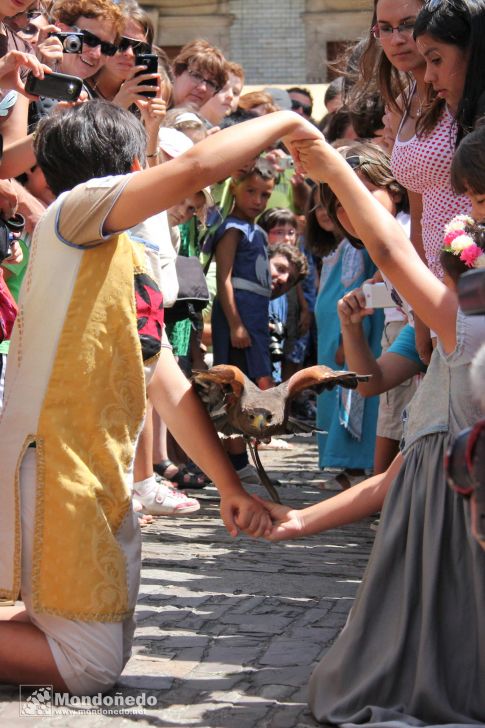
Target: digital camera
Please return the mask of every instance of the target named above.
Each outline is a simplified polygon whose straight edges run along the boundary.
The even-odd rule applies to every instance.
[[[20,214],[18,214],[6,221],[0,216],[0,263],[11,255],[11,244],[21,233],[25,225],[25,218]]]
[[[80,32],[75,32],[70,31],[66,32],[51,33],[51,35],[58,38],[62,44],[63,53],[70,54],[80,54],[83,49],[83,34]]]

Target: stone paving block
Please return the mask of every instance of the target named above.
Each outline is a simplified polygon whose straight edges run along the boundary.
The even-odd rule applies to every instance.
[[[310,606],[299,618],[297,621],[298,626],[302,627],[306,625],[321,624],[325,619],[325,624],[328,624],[327,620],[330,615],[329,614],[331,606],[329,604],[327,608],[317,607]]]
[[[238,703],[247,693],[250,686],[250,682],[242,682],[238,684],[237,689],[230,691],[218,691],[216,690],[207,695],[207,702],[234,704]],[[260,698],[265,698],[268,697],[261,694]]]
[[[287,702],[292,695],[294,691],[291,687],[284,685],[266,685],[259,689],[259,694],[263,697],[274,700],[278,702]]]
[[[261,720],[265,719],[272,710],[272,704],[266,703],[250,704],[243,701],[234,705],[226,707],[219,707],[204,716],[200,725],[209,728],[254,728],[259,725]]]
[[[192,632],[183,632],[181,629],[179,632],[171,633],[164,630],[162,637],[163,641],[162,645],[165,650],[181,650],[189,648],[199,648],[203,650],[206,648],[210,641],[208,636],[199,634]],[[136,635],[137,639],[140,635],[140,630],[137,628]]]
[[[280,639],[272,642],[269,648],[260,659],[260,665],[276,666],[307,665],[312,662],[321,651],[319,645],[314,642],[290,639]]]
[[[135,688],[140,690],[149,692],[158,691],[162,689],[170,689],[173,684],[173,677],[165,675],[158,665],[159,670],[154,674],[149,674],[147,669],[141,669],[136,662],[128,665],[117,683],[122,687]],[[140,674],[134,674],[129,672],[140,669]]]
[[[264,650],[264,644],[256,644],[234,648],[230,642],[226,645],[217,642],[207,650],[204,656],[204,662],[211,668],[215,665],[219,665],[225,670],[231,672],[236,667],[242,669],[246,666],[256,663],[259,657]]]
[[[238,625],[239,630],[243,631],[247,630],[253,633],[270,634],[280,634],[290,624],[290,620],[282,616],[279,617],[271,616],[226,613],[220,621],[225,624]]]
[[[282,728],[294,728],[298,723],[299,718],[303,709],[303,706],[297,705],[278,705],[271,711],[271,715],[262,723],[254,728]]]
[[[252,677],[252,682],[254,686],[273,685],[281,685],[298,687],[306,683],[311,673],[311,667],[307,665],[303,666],[294,666],[282,668],[262,668],[254,673]]]
[[[224,691],[231,690],[245,678],[247,671],[228,673],[222,675],[202,674],[199,676],[195,674],[199,667],[202,671],[206,668],[204,664],[199,664],[190,675],[185,677],[185,687],[190,690],[193,700],[197,700],[201,692]]]
[[[292,629],[288,636],[290,640],[296,641],[305,640],[322,647],[333,643],[339,634],[345,623],[345,618],[340,627],[326,627],[318,626],[300,629],[298,628]]]
[[[241,614],[246,613],[253,610],[259,609],[261,604],[265,604],[267,600],[265,597],[260,595],[261,596],[249,596],[241,599],[239,604],[232,608],[232,614],[236,613]]]

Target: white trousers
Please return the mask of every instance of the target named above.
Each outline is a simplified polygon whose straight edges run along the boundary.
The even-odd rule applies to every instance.
[[[21,589],[22,599],[32,623],[45,633],[57,667],[71,694],[76,695],[91,695],[111,689],[120,675],[130,655],[135,625],[133,616],[122,622],[84,622],[34,612],[32,605],[32,563],[36,484],[36,450],[29,447],[22,462],[20,473],[20,487],[22,542],[22,572]],[[126,558],[130,608],[134,609],[139,587],[141,556],[141,536],[137,518],[130,508],[116,536]]]

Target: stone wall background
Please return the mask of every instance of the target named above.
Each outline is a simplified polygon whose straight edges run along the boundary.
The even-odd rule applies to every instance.
[[[152,0],[141,3],[151,15],[156,26],[158,44],[172,52],[194,38],[204,38],[221,48],[227,57],[242,64],[246,71],[248,84],[283,84],[324,83],[327,79],[327,51],[336,44],[357,41],[369,26],[372,14],[373,0]]]
[[[306,0],[231,0],[230,5],[230,12],[236,17],[230,29],[231,56],[242,64],[245,69],[248,83],[294,83],[306,81],[305,28],[302,18],[305,8]]]

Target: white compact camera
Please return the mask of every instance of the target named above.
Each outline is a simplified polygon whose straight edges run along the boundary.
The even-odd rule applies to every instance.
[[[396,302],[392,299],[391,294],[384,282],[380,282],[375,284],[365,283],[363,284],[362,289],[365,299],[366,308],[379,308],[396,307]]]

